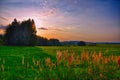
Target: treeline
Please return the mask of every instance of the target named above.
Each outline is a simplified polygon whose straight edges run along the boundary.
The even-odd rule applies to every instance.
[[[42,37],[38,36],[37,39],[37,43],[38,41],[37,45],[40,46],[61,46],[62,45],[60,41],[57,39],[51,38],[53,39],[49,39]]]
[[[30,19],[22,21],[22,22],[16,20],[18,19],[13,19],[15,20],[10,24],[7,26],[6,30],[4,35],[0,35],[0,45],[4,45],[17,46],[37,46],[35,45],[42,46],[63,46],[61,45],[66,46],[72,46],[70,45],[74,46],[72,45],[76,46],[74,45],[82,46],[86,46],[86,42],[82,41],[77,42],[77,43],[72,42],[68,43],[70,42],[61,42],[57,39],[52,38],[50,39],[45,38],[40,36],[37,36],[36,33],[37,32],[36,29],[35,23],[33,19]]]
[[[46,38],[38,36],[36,34],[37,30],[36,32],[36,28],[33,18],[32,20],[30,19],[22,21],[22,22],[16,20],[18,19],[13,19],[15,20],[10,24],[7,26],[6,30],[4,35],[0,35],[0,45],[4,45],[19,46],[33,46],[37,45],[42,46],[60,46],[61,44],[59,40],[57,39],[49,39],[49,40]]]

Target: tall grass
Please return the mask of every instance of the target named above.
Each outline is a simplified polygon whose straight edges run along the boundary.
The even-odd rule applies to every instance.
[[[16,64],[15,68],[22,70],[23,76],[21,73],[21,76],[17,77],[17,79],[26,80],[90,80],[88,79],[95,80],[105,80],[112,79],[116,80],[120,79],[120,56],[110,55],[111,56],[106,56],[102,53],[101,52],[97,53],[95,51],[89,52],[83,50],[80,54],[75,54],[74,52],[70,53],[67,51],[57,51],[56,54],[56,60],[53,60],[53,59],[49,57],[42,59],[35,59],[33,56],[31,61],[32,62],[28,61],[28,55],[27,57],[23,56],[21,59],[21,65],[17,66]],[[0,67],[0,79],[11,79],[10,77],[6,78],[4,77],[8,74],[6,73],[5,73],[7,69],[4,68],[6,68],[5,64],[6,64],[5,60],[0,58],[0,61],[2,61],[2,63]],[[11,78],[14,79],[16,78]],[[14,75],[13,77],[15,77]]]

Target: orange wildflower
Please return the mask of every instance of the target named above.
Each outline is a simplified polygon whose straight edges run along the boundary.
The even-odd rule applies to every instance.
[[[68,65],[71,65],[74,60],[74,53],[73,53],[69,56],[68,61]]]
[[[57,50],[57,55],[56,55],[58,66],[61,62],[62,56],[62,52],[58,51]]]
[[[118,60],[118,64],[120,67],[120,56]]]
[[[51,59],[50,58],[46,58],[45,61],[45,62],[48,67],[51,62]]]

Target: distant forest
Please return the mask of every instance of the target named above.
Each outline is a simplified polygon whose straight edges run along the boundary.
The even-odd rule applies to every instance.
[[[36,35],[36,28],[34,20],[32,19],[25,20],[21,22],[19,21],[16,20],[18,19],[14,19],[12,23],[7,26],[6,30],[4,35],[0,35],[0,45],[4,45],[15,46],[37,46],[35,45],[42,46],[58,46],[65,45],[69,45],[69,43],[67,42],[63,42],[61,43],[58,39],[54,39],[54,38],[49,39],[39,36]],[[83,41],[79,41],[79,42],[73,44],[73,43],[70,45],[75,45],[84,46],[87,44]]]

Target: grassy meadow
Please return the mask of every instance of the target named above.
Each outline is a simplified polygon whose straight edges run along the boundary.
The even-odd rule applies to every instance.
[[[120,58],[120,45],[114,46],[105,46],[99,45],[101,46],[84,46],[86,47],[72,46],[68,47],[66,46],[58,46],[60,47],[54,46],[44,46],[26,47],[4,46],[0,46],[0,80],[119,80],[120,78],[120,66],[118,65],[118,61]]]

